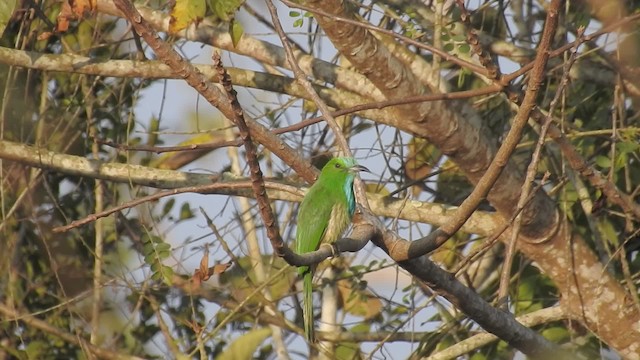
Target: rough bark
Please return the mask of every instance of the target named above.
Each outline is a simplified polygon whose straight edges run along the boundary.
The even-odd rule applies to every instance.
[[[470,180],[475,183],[481,178],[490,164],[496,152],[496,142],[490,139],[482,124],[480,117],[465,101],[435,101],[394,107],[396,116],[388,121],[389,125],[427,139],[453,160],[465,173]],[[316,19],[336,47],[350,62],[373,82],[388,99],[397,99],[427,94],[429,90],[424,87],[403,62],[395,58],[387,48],[367,30],[358,26],[337,21],[329,17],[317,15]],[[513,163],[509,161],[488,197],[492,204],[506,213],[513,213],[523,180],[522,174]],[[542,194],[536,196],[524,212],[522,233],[529,237],[536,238],[545,236],[544,231],[553,227],[554,218],[535,215],[541,213],[550,214],[554,212],[554,202]],[[348,18],[353,15],[346,11],[341,1],[309,1],[313,7],[342,18]]]
[[[637,308],[629,304],[627,294],[617,281],[609,276],[594,254],[580,237],[571,235],[571,230],[566,222],[553,216],[556,212],[554,202],[541,190],[525,210],[519,248],[527,257],[535,261],[553,280],[561,293],[563,305],[568,313],[574,316],[610,346],[616,349],[624,358],[639,359],[638,348],[640,341],[640,313]],[[458,102],[432,102],[415,105],[404,105],[395,109],[397,115],[394,125],[400,129],[429,140],[459,165],[473,183],[477,182],[488,167],[496,152],[495,142],[491,140],[481,128],[479,118],[468,105]],[[347,57],[352,65],[365,75],[390,99],[424,94],[428,91],[414,77],[410,70],[392,55],[369,31],[364,28],[338,21],[334,17],[317,15],[317,21],[340,52]],[[494,207],[507,219],[512,214],[521,190],[524,175],[509,162],[488,197]],[[337,17],[354,19],[340,0],[307,2],[313,7]],[[556,230],[560,224],[561,231]]]

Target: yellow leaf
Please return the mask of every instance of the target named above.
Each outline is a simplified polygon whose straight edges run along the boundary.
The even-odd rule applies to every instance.
[[[408,178],[412,180],[418,180],[429,174],[432,170],[433,165],[437,164],[442,155],[437,148],[426,140],[419,138],[414,138],[410,140],[408,147],[409,149],[405,164],[405,171]]]
[[[216,360],[220,359],[233,360],[248,360],[253,359],[253,354],[267,337],[271,336],[271,328],[258,328],[250,331],[237,338],[231,345],[224,349],[224,352],[217,356]]]
[[[339,280],[337,286],[343,307],[345,311],[351,314],[362,317],[365,319],[371,319],[376,317],[382,312],[382,302],[372,293],[366,289],[357,289],[353,287],[353,282],[346,280]]]
[[[459,253],[457,247],[459,244],[463,244],[469,240],[470,235],[464,232],[458,231],[448,240],[441,246],[431,254],[431,259],[437,263],[441,265],[446,269],[452,268],[455,263],[459,260]]]
[[[169,31],[175,33],[186,28],[192,23],[197,23],[205,16],[206,8],[205,0],[176,0],[171,12]]]
[[[240,40],[242,36],[244,31],[242,26],[237,20],[233,19],[232,19],[230,23],[230,32],[232,39],[232,40],[234,47],[236,47]]]
[[[240,257],[237,264],[220,274],[220,284],[231,291],[232,296],[237,302],[246,300],[249,295],[254,292],[256,284],[259,284],[256,275],[249,257]],[[281,276],[272,280],[269,284],[268,288],[274,300],[279,299],[290,294],[292,284],[294,284],[297,278],[297,273],[295,267],[289,267],[287,271]],[[263,255],[263,263],[267,264],[271,264],[268,273],[274,273],[289,265],[280,257],[274,258],[270,255]],[[261,296],[257,296],[248,300],[249,305],[259,304],[261,300]]]
[[[178,146],[187,146],[192,145],[193,149],[186,151],[166,152],[151,161],[149,166],[161,169],[177,169],[196,160],[213,151],[211,148],[207,148],[197,149],[198,146],[201,145],[224,140],[223,135],[217,132],[216,132],[198,134],[178,144]]]
[[[384,196],[389,196],[390,194],[389,190],[385,188],[383,184],[379,183],[366,183],[365,186],[367,192],[374,193]]]
[[[85,17],[85,14],[93,12],[96,7],[96,0],[75,0],[70,2],[73,13],[79,18]]]

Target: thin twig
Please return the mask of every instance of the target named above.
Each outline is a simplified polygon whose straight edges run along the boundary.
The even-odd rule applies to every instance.
[[[437,101],[441,101],[472,98],[477,96],[494,94],[502,90],[498,84],[494,84],[482,88],[470,90],[466,90],[450,93],[427,94],[367,103],[329,112],[333,118],[351,114],[367,110],[382,109],[389,107],[424,102]],[[215,141],[206,143],[183,145],[169,146],[134,145],[129,145],[121,144],[108,140],[97,139],[97,143],[125,151],[142,151],[160,153],[182,151],[194,151],[211,150],[231,146],[241,146],[243,142],[240,139]],[[292,125],[271,130],[274,135],[278,135],[296,131],[325,120],[324,116],[318,116],[312,118],[306,119]]]
[[[443,58],[444,60],[449,61],[480,75],[489,76],[488,71],[483,67],[464,60],[447,52],[425,43],[410,38],[390,30],[384,29],[378,26],[373,25],[356,20],[338,16],[316,8],[303,5],[287,0],[281,0],[281,2],[290,7],[307,11],[314,14],[328,17],[335,21],[364,28],[370,30],[384,34],[393,38],[404,42],[417,48],[426,50]]]
[[[484,48],[479,39],[477,30],[475,28],[471,23],[471,16],[467,10],[463,0],[456,0],[456,3],[461,13],[460,17],[467,30],[466,42],[471,46],[472,50],[478,57],[480,62],[487,70],[486,77],[495,81],[501,76],[500,68],[499,67],[492,57],[491,53]]]
[[[555,95],[550,104],[548,115],[541,128],[538,140],[526,172],[526,176],[522,187],[522,191],[518,201],[518,208],[524,207],[533,185],[546,135],[553,119],[552,115],[561,98],[568,83],[570,70],[577,57],[577,51],[581,43],[578,41],[575,47],[571,49],[571,54],[568,60],[565,64],[561,82],[556,91]],[[507,299],[510,281],[511,267],[516,250],[516,246],[522,222],[522,216],[520,213],[515,219],[512,230],[511,237],[508,243],[501,275],[497,299],[499,305],[508,308],[508,303]],[[579,39],[581,39],[584,31],[582,29],[578,34]]]
[[[236,93],[231,82],[229,75],[224,68],[219,55],[216,51],[213,56],[214,65],[218,72],[218,76],[227,96],[228,100],[233,111],[231,119],[238,128],[245,147],[247,160],[250,170],[251,185],[254,192],[261,216],[267,230],[267,235],[273,247],[275,253],[279,255],[283,254],[281,249],[285,246],[279,231],[270,203],[266,190],[264,181],[257,156],[256,147],[252,140],[252,138],[244,116],[244,112],[237,99]]]
[[[520,139],[532,111],[536,105],[536,99],[540,83],[544,76],[546,66],[549,56],[548,52],[557,24],[557,10],[559,6],[560,0],[555,0],[550,6],[544,31],[538,49],[536,64],[532,71],[524,98],[511,128],[491,163],[472,192],[462,203],[451,220],[431,233],[427,236],[412,242],[400,242],[392,249],[394,253],[393,258],[401,261],[421,256],[438,248],[459,230],[475,210],[482,200],[484,200],[507,164]]]
[[[3,321],[20,321],[29,326],[40,330],[55,337],[59,338],[67,342],[78,346],[92,354],[100,358],[110,360],[110,359],[117,360],[142,360],[143,358],[113,351],[90,344],[90,342],[75,334],[69,333],[31,315],[27,314],[22,314],[0,302],[0,313],[2,314]]]
[[[520,204],[510,219],[506,222],[486,240],[485,240],[483,245],[475,249],[457,264],[451,271],[453,274],[457,274],[469,263],[483,254],[496,243],[505,231],[509,228],[531,200],[535,197],[536,192],[540,190],[546,183],[551,173],[547,172],[544,175],[539,184],[531,191],[524,204]]]
[[[249,130],[244,117],[244,112],[239,102],[230,77],[223,65],[219,53],[214,51],[213,58],[213,63],[218,73],[218,77],[225,91],[234,112],[234,116],[231,120],[237,126],[246,151],[246,160],[250,169],[251,185],[259,208],[259,212],[267,230],[267,235],[277,256],[282,254],[281,249],[285,246],[279,231],[277,222],[272,210],[257,155],[257,149],[251,138]],[[247,240],[250,251],[250,256],[258,282],[265,282],[265,273],[257,238],[255,236],[255,227],[252,235]],[[289,356],[282,338],[282,330],[273,324],[271,328],[278,358],[282,360],[288,360]],[[272,302],[272,296],[266,287],[262,293],[267,302],[266,311],[271,315],[276,315],[277,311]],[[248,202],[245,198],[245,205],[244,210],[249,211]],[[236,159],[234,165],[239,166]]]
[[[576,46],[579,41],[581,43],[593,40],[604,34],[609,33],[626,25],[640,19],[640,14],[636,14],[624,17],[597,31],[590,34],[584,35],[582,39],[571,42],[564,45],[550,52],[549,57],[556,57],[561,55],[565,52]],[[530,71],[535,65],[535,60],[524,65],[519,69],[509,74],[504,75],[500,80],[500,83],[507,84]]]
[[[65,232],[70,230],[97,220],[99,218],[108,216],[116,212],[142,204],[146,202],[155,201],[163,197],[185,193],[199,193],[203,194],[210,193],[217,190],[232,189],[245,189],[250,186],[250,182],[246,181],[235,181],[233,182],[222,182],[204,185],[192,186],[173,189],[162,191],[146,196],[129,201],[98,213],[91,214],[82,219],[76,220],[67,225],[53,228],[53,232]],[[295,193],[297,189],[291,186],[271,182],[267,182],[265,187],[269,188],[278,189]]]
[[[271,16],[276,32],[279,36],[285,50],[287,60],[293,72],[296,79],[307,92],[315,104],[320,110],[323,117],[334,134],[340,149],[345,156],[354,157],[349,147],[348,143],[335,119],[332,115],[330,109],[317,93],[310,82],[307,80],[306,75],[298,65],[293,50],[287,40],[287,36],[279,20],[276,7],[271,0],[266,0],[266,4]],[[362,182],[358,180],[355,184],[355,194],[359,204],[370,211],[370,207],[366,198],[366,191]]]
[[[227,100],[225,95],[195,67],[183,58],[168,44],[160,39],[158,35],[132,4],[129,0],[114,0],[113,2],[132,24],[136,31],[149,45],[160,59],[164,61],[176,75],[182,78],[205,98],[211,104],[220,110],[227,118],[231,119],[235,117],[234,110]],[[307,181],[311,181],[316,178],[318,172],[293,149],[282,140],[275,136],[262,125],[253,120],[246,123],[250,129],[252,137],[259,143],[266,147],[290,166]]]

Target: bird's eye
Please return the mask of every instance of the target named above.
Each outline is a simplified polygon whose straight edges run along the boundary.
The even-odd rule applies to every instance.
[[[336,163],[335,166],[335,168],[339,168],[342,166],[338,163]]]

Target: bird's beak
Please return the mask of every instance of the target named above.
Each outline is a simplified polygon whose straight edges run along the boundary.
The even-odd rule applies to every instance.
[[[350,168],[350,170],[354,172],[371,172],[368,168],[361,165],[356,165]]]

